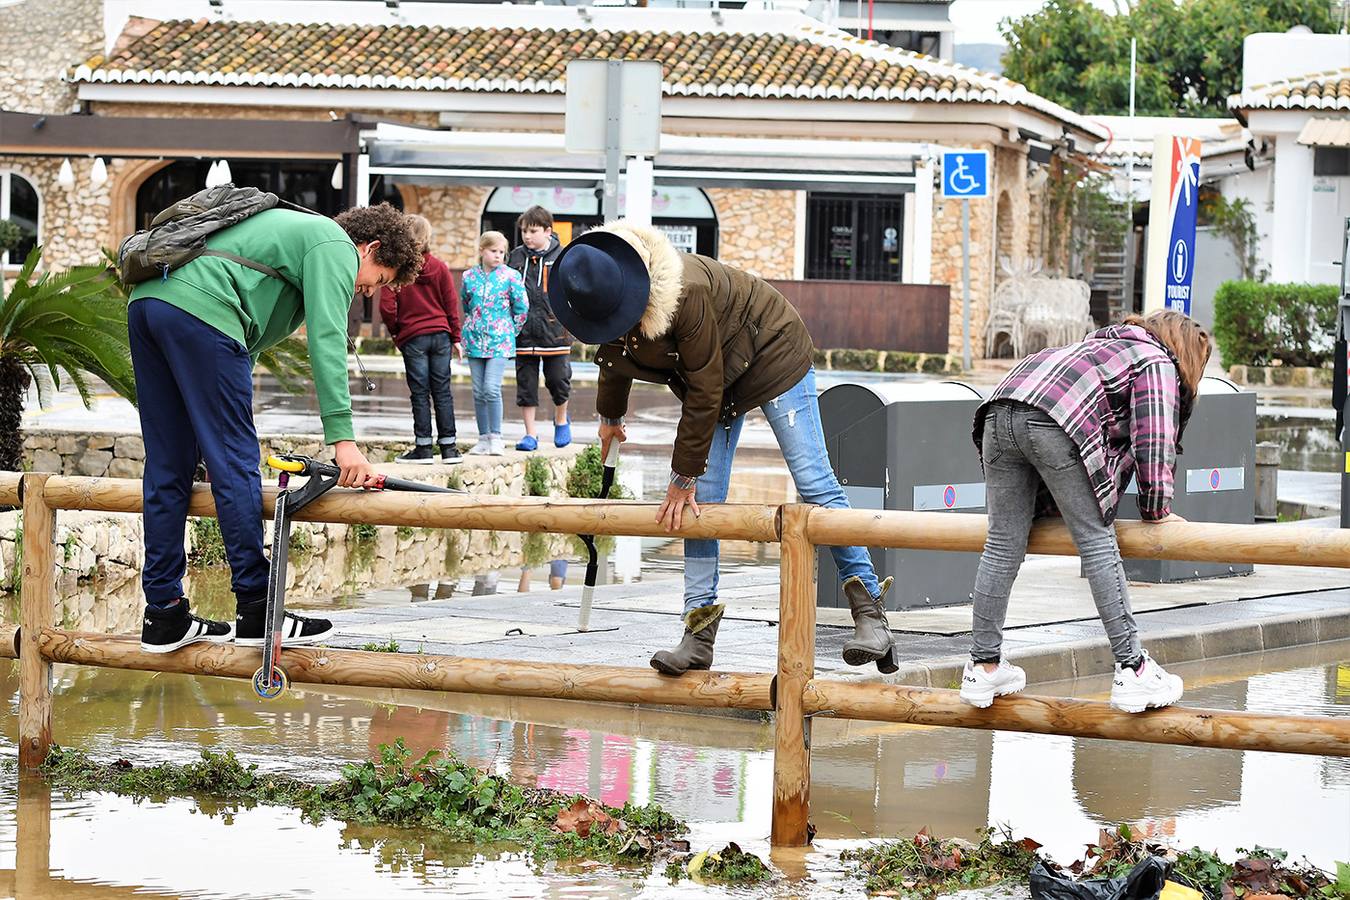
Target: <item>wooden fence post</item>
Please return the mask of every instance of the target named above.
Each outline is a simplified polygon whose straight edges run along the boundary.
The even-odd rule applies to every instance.
[[[44,499],[44,487],[49,474],[24,474],[21,485],[23,518],[21,609],[19,733],[19,756],[22,769],[35,769],[44,762],[51,744],[52,665],[40,655],[38,642],[42,629],[53,625],[55,606],[54,581],[54,551],[55,515]]]
[[[782,506],[780,581],[780,627],[775,702],[774,802],[770,844],[775,847],[799,847],[809,844],[810,722],[804,715],[803,700],[805,687],[814,674],[816,606],[815,571],[815,549],[806,538],[806,526],[811,507],[795,504]]]

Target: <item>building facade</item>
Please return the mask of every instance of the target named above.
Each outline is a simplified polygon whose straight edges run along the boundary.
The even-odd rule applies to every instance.
[[[596,161],[564,153],[565,64],[576,58],[654,59],[663,63],[662,147],[655,159],[654,221],[679,245],[828,299],[839,282],[876,286],[878,302],[904,302],[903,284],[952,285],[944,339],[954,352],[961,344],[961,210],[935,190],[937,158],[944,148],[980,148],[992,154],[992,196],[971,208],[973,334],[981,334],[999,254],[1018,261],[1039,256],[1043,183],[1027,153],[1031,141],[1065,155],[1089,152],[1106,136],[1103,128],[1002,78],[850,36],[797,12],[497,5],[271,0],[19,0],[0,9],[0,216],[18,222],[54,268],[94,260],[174,198],[201,187],[211,166],[224,160],[237,183],[256,184],[323,212],[382,199],[428,216],[436,227],[435,250],[453,265],[471,264],[480,229],[508,229],[523,206],[541,201],[557,214],[564,237],[599,222]],[[426,147],[441,141],[436,155],[400,166],[398,153]]]

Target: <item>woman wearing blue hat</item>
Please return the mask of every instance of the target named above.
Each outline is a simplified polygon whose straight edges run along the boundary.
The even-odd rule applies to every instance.
[[[686,509],[697,517],[700,504],[725,501],[733,458],[746,412],[759,407],[769,421],[800,494],[807,502],[845,509],[849,505],[830,465],[820,421],[810,336],[792,305],[766,281],[706,257],[678,252],[661,232],[621,220],[578,237],[558,256],[549,285],[549,301],[558,320],[581,341],[597,345],[599,434],[604,455],[613,439],[626,440],[623,421],[633,380],[668,385],[682,403],[668,490],[657,516],[668,531],[680,528]],[[668,676],[710,667],[723,605],[718,603],[718,541],[685,539],[685,631],[676,648],[655,653],[650,665]],[[855,623],[855,635],[844,645],[843,658],[852,666],[875,661],[882,673],[896,671],[892,635],[885,617],[884,596],[891,579],[879,584],[866,548],[831,547]]]

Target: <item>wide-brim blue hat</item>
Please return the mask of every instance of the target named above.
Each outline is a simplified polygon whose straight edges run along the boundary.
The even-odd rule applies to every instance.
[[[647,307],[650,291],[650,275],[639,253],[623,238],[610,232],[590,231],[576,238],[564,249],[553,265],[548,284],[548,300],[555,315],[567,330],[584,343],[597,344],[608,342],[626,333],[639,323]]]

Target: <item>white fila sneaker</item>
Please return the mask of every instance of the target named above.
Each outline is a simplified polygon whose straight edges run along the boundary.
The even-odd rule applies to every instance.
[[[995,697],[1022,691],[1026,685],[1026,675],[1024,670],[1003,659],[993,673],[986,672],[982,665],[967,661],[963,670],[960,697],[963,702],[978,708],[986,708],[991,705]]]
[[[1182,679],[1178,676],[1167,673],[1161,666],[1151,659],[1147,651],[1143,651],[1144,660],[1137,671],[1116,664],[1109,704],[1114,708],[1130,713],[1139,713],[1150,707],[1159,708],[1173,704],[1181,698],[1183,691]]]

